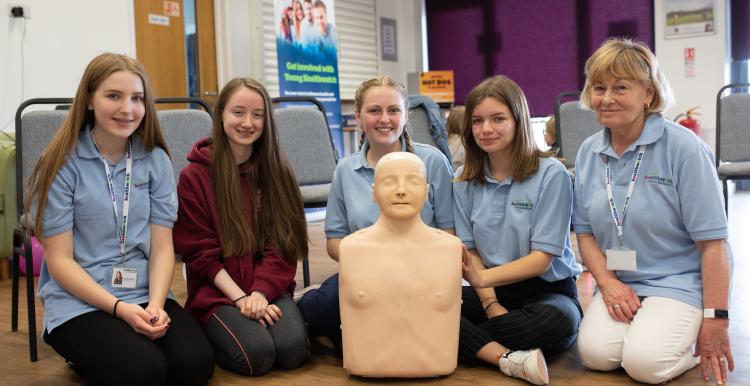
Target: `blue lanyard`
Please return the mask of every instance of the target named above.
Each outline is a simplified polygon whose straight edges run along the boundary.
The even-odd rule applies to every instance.
[[[125,185],[123,197],[123,211],[118,232],[120,252],[121,264],[125,266],[125,246],[128,222],[129,204],[129,197],[131,184],[132,162],[132,150],[131,141],[128,139],[128,148],[126,158]],[[107,184],[112,202],[116,224],[118,220],[118,213],[115,194],[113,184],[113,175],[111,172],[108,161],[103,158],[100,153],[99,157],[103,164],[105,169]]]
[[[624,201],[622,213],[622,217],[619,216],[613,195],[611,172],[608,161],[610,156],[605,156],[604,160],[606,168],[606,179],[609,207],[617,228],[619,247],[623,248],[623,226],[624,220],[634,188],[640,168],[646,149],[646,145],[641,145],[638,150],[633,171],[627,192]]]

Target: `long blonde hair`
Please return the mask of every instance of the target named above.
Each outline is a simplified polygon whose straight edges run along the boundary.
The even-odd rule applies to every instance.
[[[381,86],[390,87],[398,91],[401,95],[404,101],[404,109],[403,113],[408,117],[409,107],[409,101],[406,89],[401,83],[387,76],[382,76],[370,79],[362,83],[355,92],[355,110],[361,114],[364,107],[364,100],[368,91],[372,88]],[[407,129],[407,125],[404,125],[400,139],[406,142],[408,152],[414,152],[413,148],[413,144]],[[360,149],[366,140],[366,135],[364,130],[362,130],[359,143]]]
[[[539,157],[549,157],[553,153],[541,151],[535,144],[531,127],[529,111],[526,98],[520,87],[512,80],[504,76],[499,75],[484,80],[467,95],[462,137],[466,149],[463,173],[456,180],[461,181],[472,181],[483,184],[485,180],[485,170],[489,161],[488,154],[479,147],[474,137],[472,127],[472,116],[476,107],[487,98],[493,98],[507,106],[512,114],[516,129],[511,148],[511,156],[510,175],[514,181],[521,181],[535,172],[539,166]]]
[[[223,256],[241,256],[250,253],[262,253],[265,246],[273,246],[279,249],[288,262],[306,258],[308,254],[308,242],[307,227],[301,195],[291,167],[280,146],[270,98],[264,86],[256,80],[249,78],[235,78],[228,82],[220,92],[213,112],[212,147],[212,157],[211,170],[221,225],[221,244]],[[230,97],[243,87],[260,94],[264,102],[264,124],[262,134],[253,145],[253,150],[247,165],[247,174],[254,192],[251,201],[255,206],[252,211],[252,223],[246,216],[245,198],[240,181],[240,171],[233,157],[223,125],[223,112]]]
[[[145,112],[141,123],[133,134],[141,137],[146,150],[151,151],[155,147],[160,147],[169,154],[168,148],[161,132],[154,105],[154,100],[148,77],[144,68],[138,61],[128,56],[111,53],[105,53],[96,57],[88,64],[79,83],[75,97],[67,117],[50,142],[35,165],[29,179],[27,191],[24,200],[24,211],[28,218],[32,205],[36,203],[36,213],[33,221],[35,234],[41,235],[41,227],[46,206],[48,192],[58,172],[69,158],[76,145],[80,131],[88,125],[94,126],[95,121],[94,111],[87,108],[94,94],[102,83],[115,72],[126,71],[139,76],[143,84]]]

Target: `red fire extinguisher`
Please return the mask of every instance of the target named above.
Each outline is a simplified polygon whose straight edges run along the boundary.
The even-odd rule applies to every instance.
[[[695,118],[701,114],[696,110],[701,106],[697,106],[687,110],[687,112],[683,114],[679,114],[675,119],[677,123],[693,131],[696,135],[700,136],[700,122]],[[679,119],[683,117],[683,119]]]

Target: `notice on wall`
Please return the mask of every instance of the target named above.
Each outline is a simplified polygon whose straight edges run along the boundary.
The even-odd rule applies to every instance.
[[[664,20],[664,28],[665,38],[668,39],[716,34],[716,18],[715,13],[716,7],[715,0],[664,0],[664,7],[666,16]]]
[[[393,61],[398,61],[397,42],[396,20],[394,19],[380,17],[381,29],[381,56],[382,60]]]
[[[170,21],[168,16],[155,14],[149,14],[148,16],[148,20],[149,24],[165,26],[169,26],[170,25]]]
[[[165,1],[163,2],[164,14],[167,16],[175,17],[179,17],[180,15],[180,3],[175,1]]]
[[[695,78],[695,48],[689,47],[684,49],[684,78]]]
[[[455,98],[454,95],[454,82],[453,71],[430,71],[420,73],[420,95],[427,96],[434,100],[437,103],[453,103]]]

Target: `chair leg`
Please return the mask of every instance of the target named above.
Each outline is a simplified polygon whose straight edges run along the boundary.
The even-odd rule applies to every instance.
[[[728,220],[728,183],[727,179],[722,179],[723,191],[724,199],[725,213]]]
[[[305,258],[303,261],[303,281],[304,287],[306,287],[310,286],[310,275],[309,258]]]
[[[35,311],[34,271],[33,268],[33,252],[31,242],[31,237],[26,237],[24,243],[25,252],[26,280],[28,319],[29,348],[30,350],[30,361],[35,363],[38,359],[37,354],[37,337]]]

